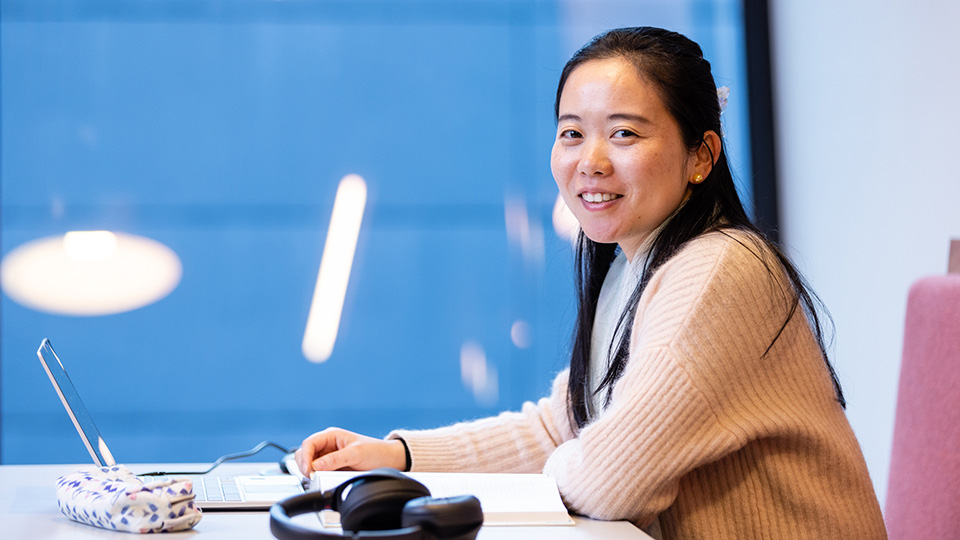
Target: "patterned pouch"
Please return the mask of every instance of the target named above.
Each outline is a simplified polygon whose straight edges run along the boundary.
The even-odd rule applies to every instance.
[[[76,521],[107,529],[139,533],[169,532],[192,529],[201,520],[201,509],[194,504],[193,484],[188,480],[167,479],[162,481],[146,483],[122,465],[86,470],[82,470],[60,477],[57,483],[57,495],[60,511],[66,516]]]

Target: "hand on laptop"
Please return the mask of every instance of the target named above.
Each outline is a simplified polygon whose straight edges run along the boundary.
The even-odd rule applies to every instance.
[[[296,452],[296,461],[302,473],[307,477],[314,471],[353,470],[370,470],[382,467],[387,467],[403,470],[406,465],[406,455],[403,443],[399,440],[384,440],[366,436],[337,428],[328,428],[306,438]]]

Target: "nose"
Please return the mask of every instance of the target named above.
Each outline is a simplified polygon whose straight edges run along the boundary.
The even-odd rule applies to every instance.
[[[582,175],[591,176],[601,176],[610,174],[612,167],[604,141],[593,139],[587,139],[581,146],[581,152],[577,168],[577,172]]]

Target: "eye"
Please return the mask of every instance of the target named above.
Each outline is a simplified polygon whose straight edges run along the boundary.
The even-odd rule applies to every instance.
[[[619,129],[613,133],[613,138],[621,138],[636,137],[637,135],[636,133],[630,130],[626,129]]]
[[[584,136],[578,131],[574,129],[565,129],[560,132],[559,138],[564,139],[579,139]]]

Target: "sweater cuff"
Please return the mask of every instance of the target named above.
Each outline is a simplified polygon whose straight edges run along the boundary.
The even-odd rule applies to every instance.
[[[460,470],[464,468],[463,457],[457,457],[463,454],[457,452],[449,437],[438,435],[432,430],[395,430],[387,435],[386,439],[397,439],[402,441],[408,453],[407,471],[427,471],[438,472]]]

